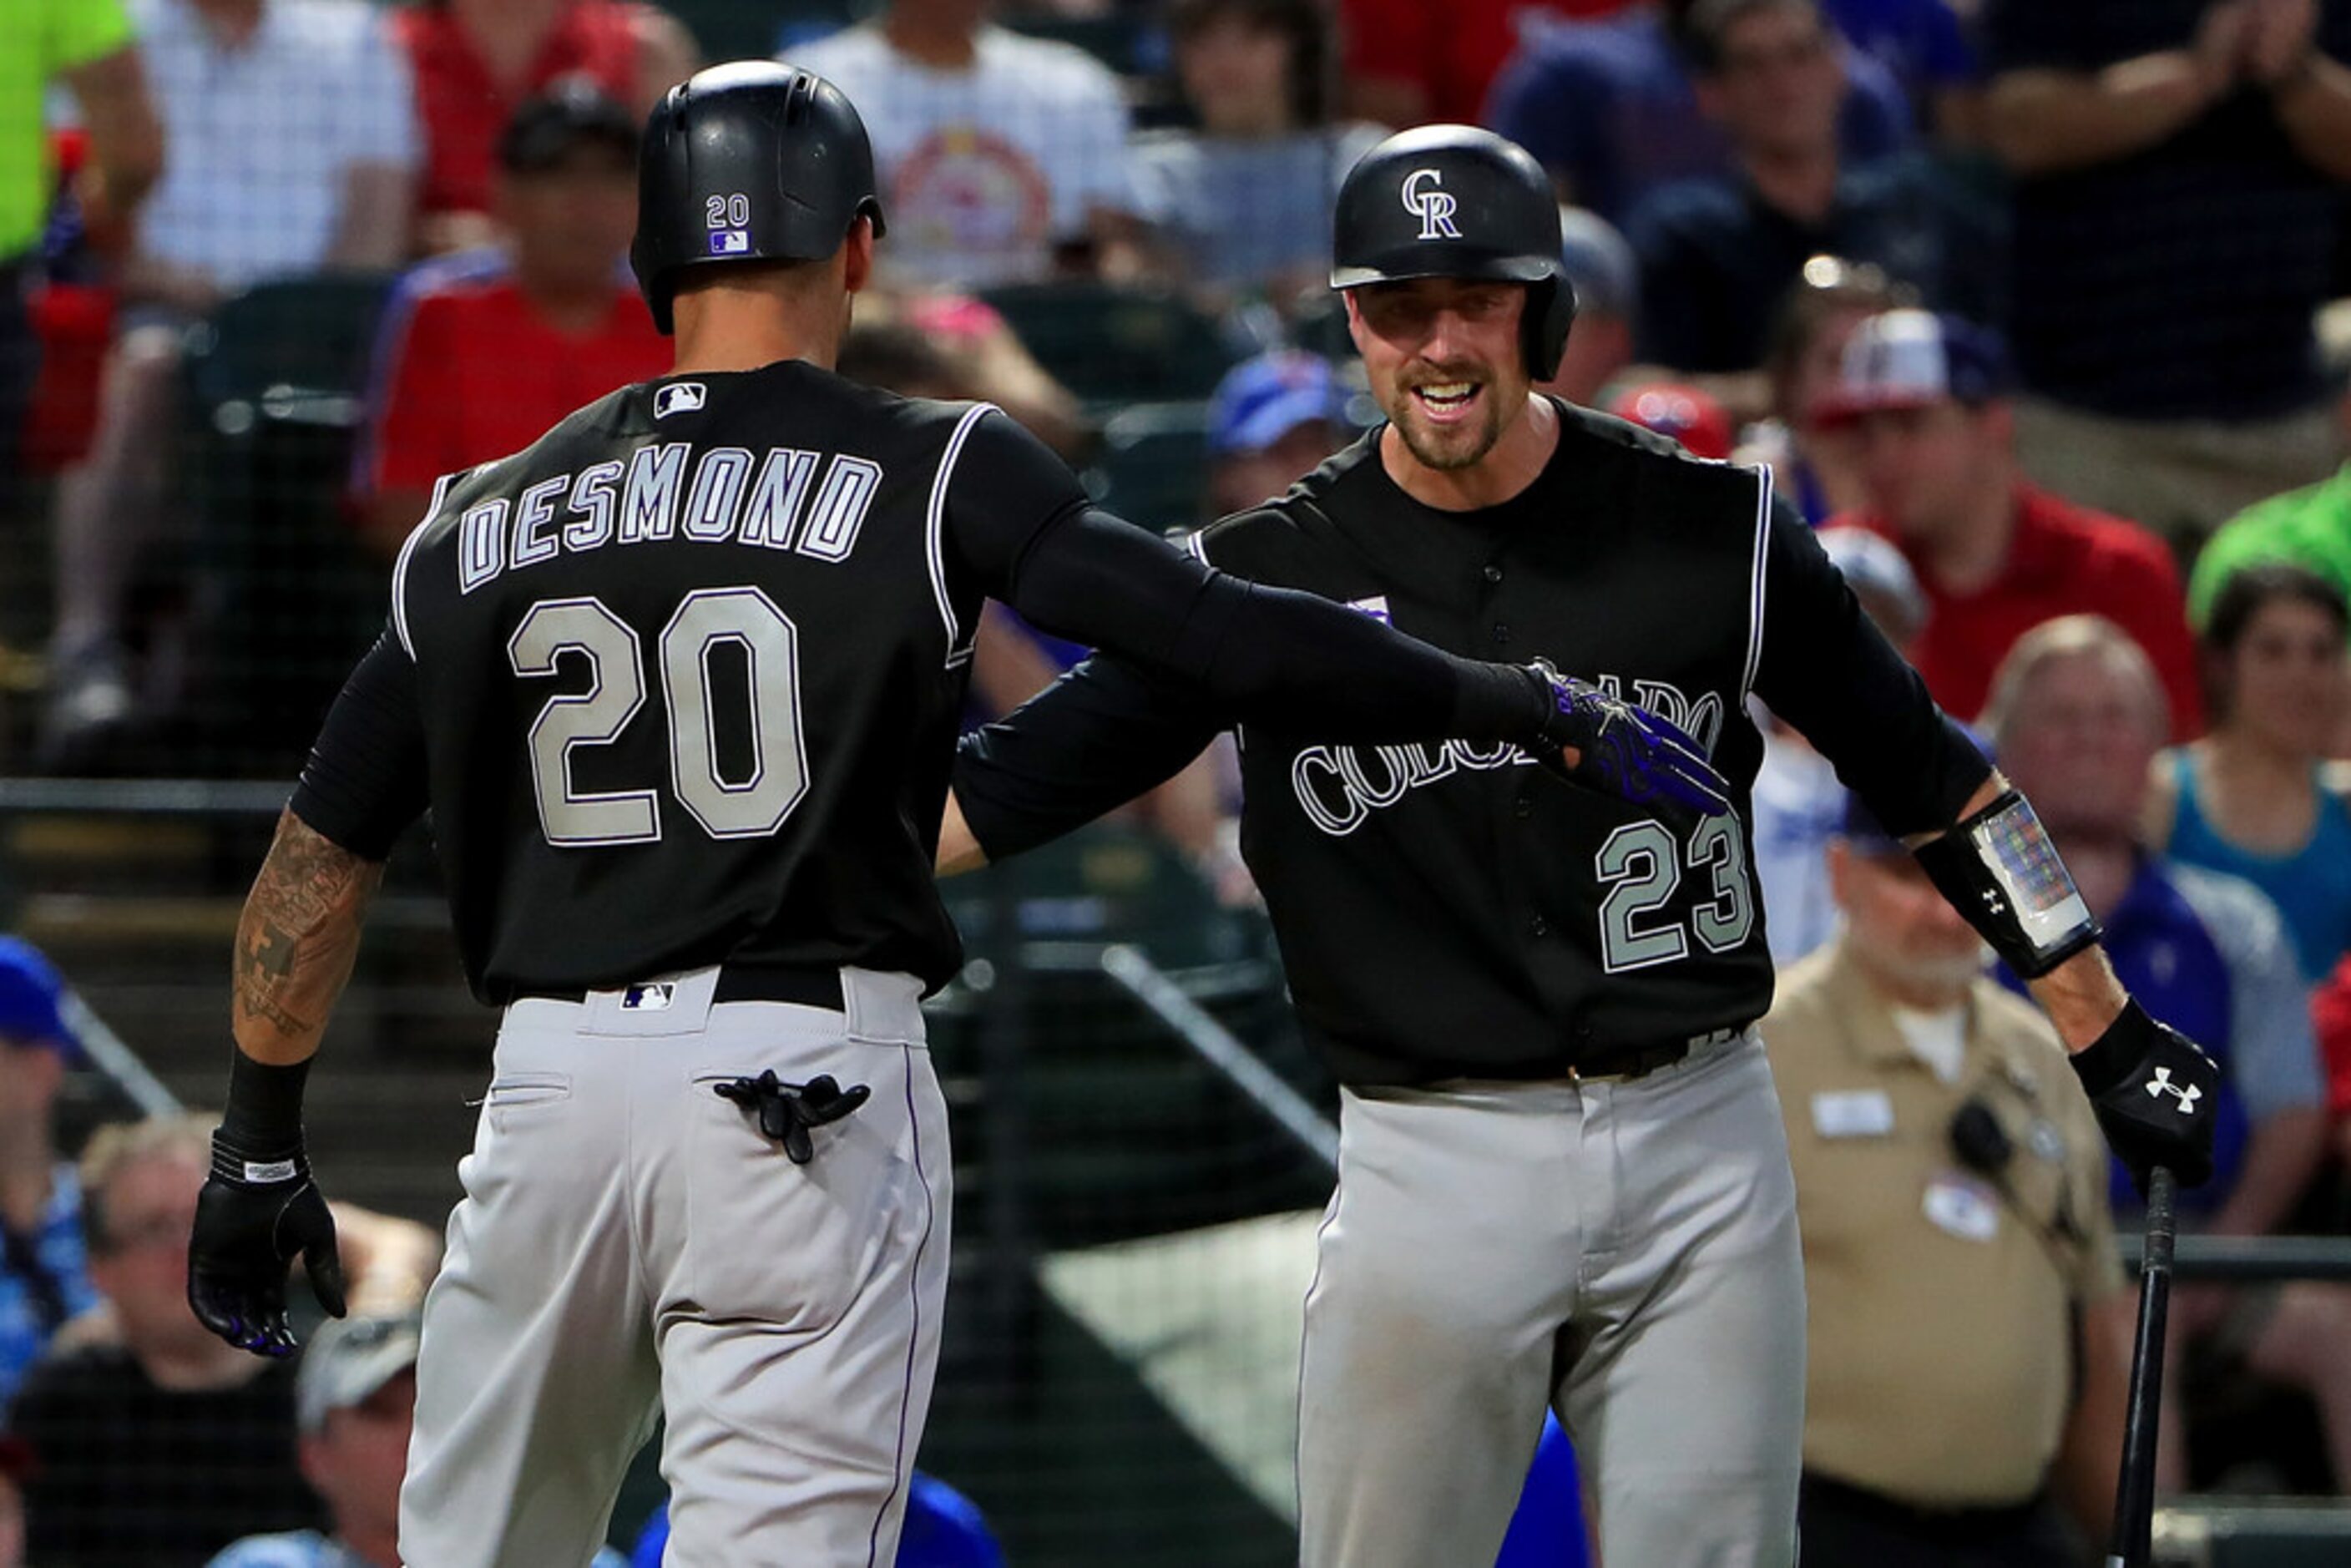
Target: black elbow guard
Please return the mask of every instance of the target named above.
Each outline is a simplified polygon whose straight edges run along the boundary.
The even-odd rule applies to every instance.
[[[2096,942],[2101,931],[2028,801],[2012,788],[1915,853],[1935,887],[2021,977],[2039,977]]]

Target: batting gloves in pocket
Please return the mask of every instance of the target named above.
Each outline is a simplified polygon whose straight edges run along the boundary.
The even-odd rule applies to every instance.
[[[189,1252],[188,1301],[207,1329],[233,1344],[264,1356],[285,1357],[297,1348],[285,1314],[290,1261],[299,1255],[320,1304],[336,1318],[346,1314],[345,1287],[333,1219],[298,1143],[288,1149],[259,1151],[242,1148],[221,1132],[214,1132],[213,1167],[200,1196]]]
[[[1534,668],[1550,685],[1554,704],[1541,730],[1537,756],[1545,767],[1570,781],[1640,804],[1667,807],[1704,816],[1726,815],[1732,810],[1726,780],[1716,771],[1698,745],[1675,724],[1595,685],[1538,664]],[[1570,768],[1559,753],[1562,747],[1574,747],[1580,759]]]
[[[2201,1185],[2212,1175],[2214,1100],[2219,1085],[2219,1068],[2189,1038],[2153,1019],[2134,998],[2094,1043],[2070,1058],[2108,1143],[2144,1196],[2153,1166],[2169,1166],[2182,1188]]]

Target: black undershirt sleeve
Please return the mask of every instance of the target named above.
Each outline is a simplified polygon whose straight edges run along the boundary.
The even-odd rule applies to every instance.
[[[290,810],[307,825],[340,847],[373,862],[386,860],[398,835],[427,808],[429,785],[416,667],[389,628],[357,665],[328,715],[289,801]]]
[[[1251,584],[1214,570],[1165,541],[1092,506],[1060,459],[1007,417],[993,412],[975,423],[950,484],[946,517],[956,559],[979,588],[1050,632],[1123,656],[1149,671],[1199,686],[1228,721],[1263,723],[1319,740],[1373,743],[1454,737],[1483,742],[1527,739],[1546,717],[1548,686],[1522,671],[1462,659],[1391,631],[1367,616],[1310,594]]]
[[[1098,654],[1087,660],[1015,712],[964,737],[951,780],[967,824],[990,861],[1005,859],[1073,830],[1175,777],[1225,727],[1196,691],[1156,677],[1123,660]]]
[[[1794,727],[1834,765],[1837,775],[1895,836],[1939,831],[1956,822],[1968,799],[1991,774],[1991,766],[1967,734],[1937,706],[1920,676],[1886,641],[1808,528],[1782,503],[1775,503],[1766,550],[1763,642],[1753,688],[1773,713]]]

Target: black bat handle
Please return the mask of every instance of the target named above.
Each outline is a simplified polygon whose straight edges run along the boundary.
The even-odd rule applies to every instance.
[[[2105,1568],[2147,1568],[2150,1560],[2156,1452],[2165,1340],[2177,1225],[2174,1175],[2168,1166],[2156,1166],[2149,1176],[2139,1309],[2126,1412],[2122,1458]]]

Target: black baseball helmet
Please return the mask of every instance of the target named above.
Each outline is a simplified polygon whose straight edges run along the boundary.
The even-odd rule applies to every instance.
[[[630,260],[660,331],[673,331],[672,302],[679,273],[690,267],[760,260],[818,260],[833,255],[860,214],[869,217],[878,236],[884,228],[868,134],[849,99],[825,78],[794,67],[758,60],[715,66],[672,88],[649,118],[640,154],[639,216]]]
[[[1436,124],[1399,132],[1368,151],[1347,173],[1336,202],[1332,287],[1344,291],[1371,282],[1435,277],[1504,280],[1528,285],[1523,340],[1529,365],[1537,381],[1555,374],[1576,310],[1573,288],[1562,272],[1562,237],[1556,199],[1543,169],[1523,148],[1490,131],[1471,126]]]

